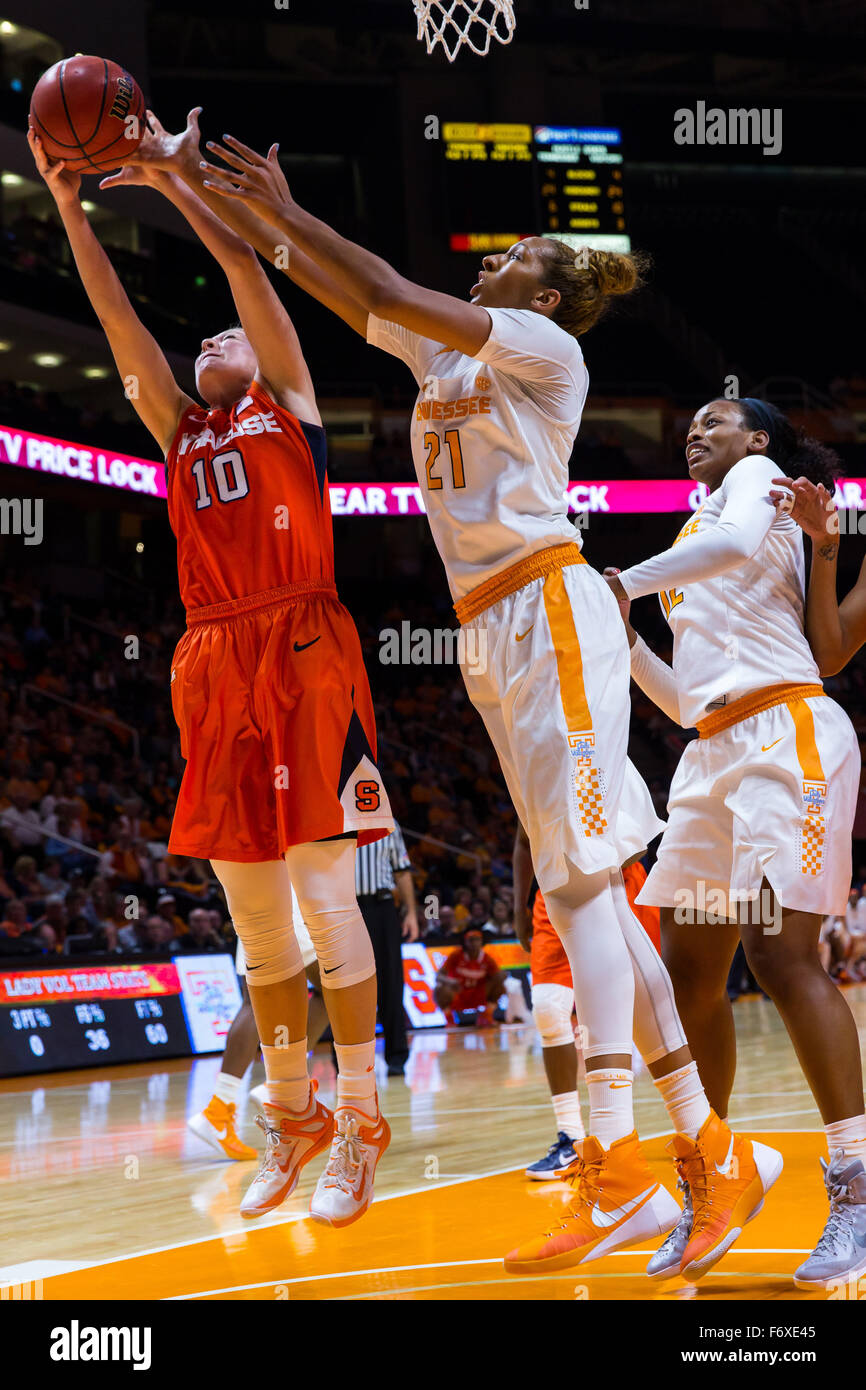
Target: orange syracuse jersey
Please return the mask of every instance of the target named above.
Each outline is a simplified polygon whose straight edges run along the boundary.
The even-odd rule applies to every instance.
[[[303,422],[274,402],[256,381],[230,411],[193,406],[184,413],[166,460],[169,520],[177,540],[177,563],[181,598],[187,611],[307,581],[334,583],[333,536],[326,475],[326,441],[323,427]]]

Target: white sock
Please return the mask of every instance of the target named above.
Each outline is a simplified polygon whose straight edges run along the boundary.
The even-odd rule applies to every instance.
[[[695,1061],[661,1078],[655,1079],[655,1084],[667,1109],[672,1124],[676,1132],[690,1138],[695,1139],[712,1112],[698,1073]]]
[[[635,1129],[632,1104],[633,1094],[633,1075],[630,1070],[621,1068],[605,1068],[596,1070],[588,1070],[586,1076],[590,1099],[590,1133],[607,1149],[617,1140],[631,1134]]]
[[[310,1097],[310,1083],[307,1069],[306,1038],[280,1047],[261,1046],[262,1054],[265,1068],[268,1102],[296,1112],[303,1112],[308,1108]]]
[[[842,1149],[847,1157],[860,1158],[866,1165],[866,1113],[826,1125],[825,1132],[830,1158],[837,1149]]]
[[[585,1138],[585,1130],[582,1120],[579,1097],[576,1090],[552,1096],[552,1103],[556,1119],[558,1132],[565,1133],[571,1140],[579,1140]]]
[[[372,1119],[376,1118],[378,1111],[375,1072],[375,1038],[368,1042],[354,1045],[334,1044],[338,1064],[337,1087],[337,1107],[347,1106],[360,1111]]]
[[[227,1104],[237,1104],[242,1082],[242,1078],[220,1071],[214,1090],[214,1096],[220,1099]]]

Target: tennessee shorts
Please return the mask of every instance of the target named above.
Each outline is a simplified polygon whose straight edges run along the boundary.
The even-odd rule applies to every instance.
[[[171,699],[186,764],[169,841],[170,852],[240,862],[279,860],[289,846],[357,831],[359,845],[385,836],[393,826],[389,801],[376,765],[376,736],[371,696],[355,625],[331,587],[309,583],[191,611],[172,661]]]
[[[852,833],[861,766],[857,737],[845,712],[830,697],[820,695],[781,702],[687,745],[672,781],[668,806],[669,821],[658,851],[658,858],[639,897],[639,903],[713,911],[721,915],[736,915],[736,900],[754,896],[766,877],[783,908],[821,914],[844,914],[852,877]],[[730,911],[721,911],[724,893]]]
[[[516,810],[529,838],[536,878],[543,893],[565,884],[571,863],[584,873],[617,868],[663,828],[639,774],[631,768],[629,805],[624,802],[630,708],[630,669],[628,647],[617,604],[602,577],[584,561],[575,544],[538,552],[480,587],[455,605],[462,625],[461,666],[468,694],[485,722]]]
[[[317,955],[302,915],[293,884],[291,888],[292,906],[292,919],[293,929],[301,955],[302,962],[305,970],[317,961]],[[236,949],[236,973],[240,976],[246,976],[246,965],[242,941],[238,937]]]

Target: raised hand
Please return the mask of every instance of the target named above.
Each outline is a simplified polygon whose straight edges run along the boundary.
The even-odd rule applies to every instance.
[[[81,175],[67,169],[64,161],[50,161],[46,154],[40,138],[31,125],[28,131],[28,142],[38,171],[46,183],[58,207],[71,206],[79,201]]]
[[[793,481],[787,478],[775,478],[769,494],[770,500],[777,504],[777,508],[787,510],[813,542],[818,543],[839,536],[839,519],[834,500],[822,484],[815,484],[803,476]],[[792,504],[789,495],[792,490],[795,496]],[[786,491],[777,490],[783,487]]]
[[[237,199],[272,223],[278,222],[282,208],[293,201],[284,175],[279,164],[277,143],[271,146],[265,158],[231,136],[224,135],[225,146],[207,141],[207,149],[225,161],[228,170],[202,160],[201,167],[206,187],[227,197]]]
[[[146,128],[139,146],[120,171],[103,179],[99,185],[101,189],[122,185],[157,184],[156,175],[167,172],[182,174],[185,168],[198,168],[200,136],[198,121],[202,108],[198,107],[188,112],[186,128],[174,136],[166,130],[152,111],[146,111]]]

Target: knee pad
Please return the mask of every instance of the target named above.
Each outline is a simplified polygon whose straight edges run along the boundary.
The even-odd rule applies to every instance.
[[[212,860],[211,864],[224,889],[230,914],[242,947],[248,986],[276,984],[291,978],[303,970],[303,962],[292,924],[292,901],[288,876],[281,861],[249,864]]]
[[[355,841],[338,840],[314,842],[292,847],[286,852],[285,859],[301,912],[318,959],[322,987],[329,989],[343,988],[360,983],[374,976],[376,972],[372,943],[355,896]]]
[[[574,1033],[571,1020],[574,1003],[573,991],[565,986],[553,983],[534,983],[532,987],[532,1003],[536,1026],[540,1034],[543,1048],[556,1047],[574,1043]]]
[[[300,950],[291,923],[282,918],[275,918],[270,911],[252,914],[245,918],[234,915],[233,921],[242,945],[248,986],[254,987],[282,982],[302,972],[304,968]]]
[[[302,912],[318,958],[322,987],[329,989],[338,989],[360,983],[375,975],[375,960],[371,941],[357,902],[341,907],[316,907],[301,898]]]

